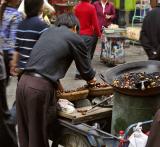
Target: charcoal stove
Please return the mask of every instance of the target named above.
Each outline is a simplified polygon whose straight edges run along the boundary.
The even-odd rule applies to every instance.
[[[126,73],[133,72],[137,73],[140,72],[152,73],[155,72],[160,72],[160,61],[153,61],[149,60],[151,61],[144,61],[129,63],[117,66],[106,72],[104,77],[105,77],[106,82],[113,86],[114,90],[114,103],[112,113],[112,128],[111,132],[116,135],[119,131],[120,130],[124,130],[130,125],[134,123],[149,120],[151,120],[157,110],[160,106],[160,86],[154,87],[155,88],[143,89],[133,89],[116,87],[113,85],[113,81],[118,78],[117,77]]]

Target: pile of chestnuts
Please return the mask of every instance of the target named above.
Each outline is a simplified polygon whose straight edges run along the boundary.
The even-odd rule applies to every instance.
[[[160,86],[160,72],[147,73],[143,72],[138,72],[140,73],[125,73],[122,75],[121,75],[114,80],[112,84],[113,84],[113,86],[121,88],[136,89],[141,89],[141,86],[144,86],[146,90],[148,88],[152,88]]]

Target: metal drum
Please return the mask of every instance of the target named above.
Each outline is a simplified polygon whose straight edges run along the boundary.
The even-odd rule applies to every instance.
[[[123,73],[135,72],[133,73],[145,72],[147,73],[160,72],[160,61],[139,61],[141,62],[137,62],[129,63],[117,66],[106,72],[105,76],[104,77],[106,82],[112,85],[114,90],[114,102],[112,114],[112,128],[111,132],[116,135],[120,130],[124,130],[131,124],[143,121],[151,120],[155,113],[160,107],[160,86],[155,87],[146,89],[145,90],[137,89],[131,89],[116,87],[113,86],[113,80],[114,80],[119,76],[125,74]]]

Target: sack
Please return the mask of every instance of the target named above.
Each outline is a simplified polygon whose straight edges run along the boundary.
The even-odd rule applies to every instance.
[[[141,123],[137,123],[139,124],[134,128],[134,132],[133,133],[129,138],[129,140],[130,142],[128,147],[145,147],[147,142],[148,136],[142,132],[142,128],[141,125],[140,127]]]
[[[74,112],[75,111],[74,104],[69,101],[66,99],[59,99],[57,103],[58,110],[68,114]]]

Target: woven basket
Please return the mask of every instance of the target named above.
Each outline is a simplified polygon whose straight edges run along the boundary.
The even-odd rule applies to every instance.
[[[101,87],[99,88],[90,88],[89,91],[89,96],[96,97],[100,96],[113,94],[113,88],[111,87]]]
[[[82,90],[73,92],[69,92],[65,93],[66,92],[57,95],[58,97],[58,98],[70,100],[68,101],[74,101],[87,98],[89,93],[89,90],[87,89],[84,90]]]

